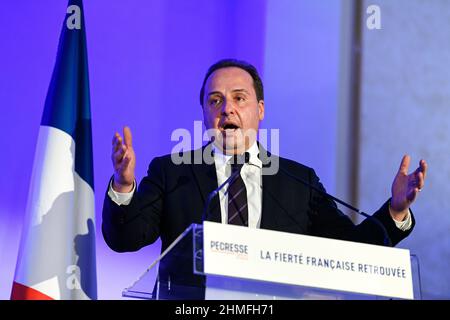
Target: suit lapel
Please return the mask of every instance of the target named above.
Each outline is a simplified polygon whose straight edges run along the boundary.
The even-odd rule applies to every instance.
[[[261,221],[260,228],[264,229],[268,229],[277,230],[279,225],[279,217],[278,212],[284,208],[279,204],[279,199],[281,199],[281,193],[282,187],[279,175],[279,173],[270,175],[264,174],[262,176],[263,193],[262,191],[262,204]],[[271,164],[272,159],[276,156],[273,156],[258,143],[259,149],[259,157],[263,164],[263,173],[265,172],[264,168],[268,168]]]
[[[282,184],[279,172],[275,174],[262,176],[263,185],[262,200],[262,212],[260,228],[266,229],[279,230],[280,224],[280,210],[286,210],[280,202],[282,198],[281,189],[282,191]],[[196,164],[195,159],[204,159],[202,154],[211,153],[212,147],[211,143],[202,148],[194,151],[194,158],[190,166],[196,181],[196,183],[201,195],[203,204],[205,204],[210,193],[218,187],[215,164],[207,164],[202,160],[200,164]],[[217,194],[211,201],[207,220],[217,222],[221,222],[221,215],[219,197]],[[258,143],[260,151],[259,156],[263,164],[263,169],[269,167],[274,156],[267,151]]]
[[[206,164],[203,160],[203,154],[211,153],[212,147],[211,143],[202,148],[194,151],[194,158],[191,165],[190,165],[202,198],[204,207],[210,193],[218,187],[216,169],[214,164]],[[209,210],[206,220],[217,222],[221,222],[221,217],[219,197],[217,194],[211,201],[209,206]],[[202,159],[200,164],[198,159]],[[202,213],[204,208],[202,207]]]

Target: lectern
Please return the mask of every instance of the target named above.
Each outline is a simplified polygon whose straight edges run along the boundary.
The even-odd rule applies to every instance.
[[[418,259],[406,249],[394,248],[266,230],[254,229],[211,222],[206,222],[202,225],[192,224],[166,249],[132,285],[123,291],[122,296],[143,299],[162,299],[193,300],[210,299],[214,300],[297,299],[421,299],[420,271]]]

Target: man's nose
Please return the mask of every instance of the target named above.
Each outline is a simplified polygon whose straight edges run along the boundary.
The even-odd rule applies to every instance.
[[[222,114],[229,114],[234,113],[235,106],[234,105],[231,99],[225,99],[222,105]]]

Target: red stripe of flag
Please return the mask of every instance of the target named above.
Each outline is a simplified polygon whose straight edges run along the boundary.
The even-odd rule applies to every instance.
[[[14,281],[11,296],[11,300],[54,300],[54,299],[30,287],[21,284]]]

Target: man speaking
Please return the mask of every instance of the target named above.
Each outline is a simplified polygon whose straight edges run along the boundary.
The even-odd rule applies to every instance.
[[[157,157],[150,163],[147,174],[137,187],[135,179],[135,166],[136,156],[133,149],[131,129],[125,126],[122,137],[118,132],[113,136],[112,158],[114,174],[109,184],[104,203],[102,230],[106,243],[117,252],[134,251],[153,243],[161,236],[163,252],[191,223],[202,223],[202,217],[217,222],[309,235],[384,245],[387,237],[393,246],[409,235],[414,226],[414,218],[409,208],[424,185],[427,167],[426,161],[421,160],[417,169],[408,175],[410,156],[404,156],[391,188],[392,195],[372,217],[356,225],[336,207],[335,203],[316,190],[325,191],[313,169],[288,159],[271,155],[258,143],[256,134],[265,111],[263,84],[256,69],[246,62],[228,59],[217,62],[207,70],[200,93],[200,102],[202,106],[205,126],[211,134],[211,142],[199,149],[182,153],[183,159],[191,159],[180,164],[173,161],[173,155]],[[209,195],[234,174],[236,178],[227,186],[221,189],[204,210]],[[267,165],[275,162],[280,167],[276,172],[264,170]],[[236,161],[240,157],[246,160]]]

